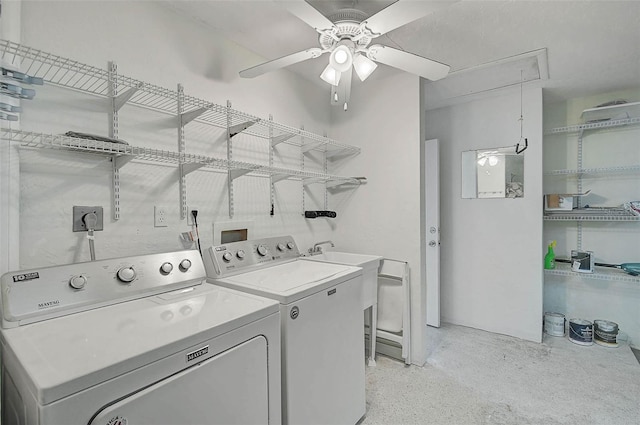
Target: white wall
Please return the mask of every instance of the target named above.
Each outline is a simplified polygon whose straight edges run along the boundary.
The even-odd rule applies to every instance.
[[[19,168],[18,151],[16,146],[7,141],[0,139],[0,275],[11,269],[18,268],[19,260],[19,240],[16,229],[19,225],[19,218],[18,209],[8,207],[19,203],[19,181],[20,173]],[[15,1],[8,3],[3,3],[0,18],[0,38],[20,41],[20,21],[21,1]],[[20,100],[11,98],[5,95],[0,95],[0,102],[6,103],[16,106],[20,106]],[[10,65],[0,58],[0,65],[9,67]],[[20,125],[14,124],[15,129]]]
[[[637,282],[613,281],[586,278],[577,274],[570,277],[546,276],[544,291],[544,310],[562,313],[568,318],[598,319],[609,320],[620,324],[620,340],[627,339],[635,346],[640,346],[640,289]],[[637,262],[640,257],[640,226],[638,222],[582,222],[582,250],[593,251],[596,262],[615,264],[627,262]],[[640,136],[640,126],[634,125],[599,131],[586,131],[583,140],[583,168],[598,168],[610,166],[640,164],[640,148],[637,143]],[[598,206],[617,206],[626,201],[640,199],[640,185],[638,181],[638,172],[591,175],[583,177],[583,191],[592,190],[591,194],[584,198],[583,205]],[[630,101],[640,101],[640,89],[636,89],[573,99],[545,107],[545,128],[549,129],[582,123],[581,114],[583,110],[612,100],[623,99]],[[577,169],[577,133],[565,134],[546,135],[544,145],[544,170]],[[558,258],[568,259],[572,249],[577,249],[578,230],[576,222],[558,222],[546,221],[544,227],[544,242],[557,241],[556,254]],[[575,193],[577,186],[577,178],[573,176],[544,176],[544,193]]]
[[[542,237],[542,221],[540,205],[542,194],[542,89],[525,87],[523,100],[524,134],[528,139],[529,147],[525,154],[525,198],[507,199],[461,199],[461,152],[467,150],[515,145],[519,141],[520,89],[504,89],[492,92],[482,99],[430,111],[426,115],[426,139],[440,139],[441,223],[441,313],[443,321],[541,342],[543,281],[541,257]]]
[[[231,100],[233,108],[264,118],[272,114],[275,121],[321,134],[329,125],[328,89],[316,86],[284,69],[249,81],[237,77],[237,70],[259,63],[263,59],[216,34],[199,24],[174,13],[157,2],[27,2],[22,4],[22,44],[105,69],[109,61],[115,61],[121,74],[170,89],[182,82],[186,93],[222,105]],[[25,268],[89,260],[85,234],[70,232],[72,205],[99,205],[104,207],[105,230],[96,234],[97,258],[104,258],[185,249],[178,235],[191,229],[180,217],[177,167],[133,162],[121,169],[121,220],[111,219],[111,163],[102,157],[64,152],[22,150],[20,157],[21,172],[20,203],[14,203],[8,208],[19,215],[20,268]],[[306,248],[318,240],[329,239],[335,228],[328,220],[305,220],[302,216],[302,184],[295,181],[281,182],[276,188],[275,217],[270,216],[269,179],[247,177],[236,180],[235,220],[254,220],[256,232],[252,237],[293,234],[301,247]],[[46,85],[38,88],[36,99],[26,105],[20,124],[23,130],[59,134],[69,130],[109,135],[105,100]],[[209,171],[196,171],[187,176],[187,204],[199,208],[200,232],[203,248],[212,244],[212,222],[229,220],[227,207],[226,174]],[[177,134],[175,118],[125,105],[119,114],[120,138],[134,145],[177,151]],[[226,154],[224,143],[213,143],[223,132],[194,123],[187,126],[187,151],[222,157]],[[266,163],[268,150],[264,140],[242,136],[236,145],[235,159]],[[300,167],[300,151],[283,146],[277,152],[275,166]],[[153,227],[153,209],[155,205],[167,207],[169,214],[167,228]],[[322,207],[324,193],[313,187],[305,196],[305,205],[311,209]],[[306,158],[305,166],[313,170],[321,168],[321,161]]]
[[[420,300],[424,297],[420,282],[420,100],[420,81],[418,77],[403,72],[390,75],[386,74],[355,85],[347,113],[339,107],[332,109],[332,134],[339,139],[349,140],[362,147],[362,153],[348,163],[348,172],[367,177],[368,182],[356,190],[337,195],[336,203],[349,212],[337,218],[338,230],[334,236],[337,250],[378,255],[388,258],[408,261],[411,269],[412,313],[412,361],[417,364],[424,364],[426,322],[420,307]]]

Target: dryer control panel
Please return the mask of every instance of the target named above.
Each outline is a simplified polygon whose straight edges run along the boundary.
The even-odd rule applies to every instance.
[[[0,280],[2,324],[2,328],[8,328],[130,300],[201,284],[206,276],[203,262],[197,250],[190,250],[167,253],[146,255],[102,260],[4,273]]]
[[[209,277],[218,278],[225,277],[259,268],[297,259],[301,255],[297,245],[291,236],[275,237],[245,241],[240,241],[211,247],[203,253],[205,268]]]

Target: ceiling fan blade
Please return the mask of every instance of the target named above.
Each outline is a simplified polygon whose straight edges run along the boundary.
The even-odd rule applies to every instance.
[[[312,6],[303,0],[274,0],[282,7],[312,27],[318,32],[320,32],[334,28],[334,24]]]
[[[456,1],[431,1],[399,0],[365,20],[366,26],[374,35],[379,36],[413,21],[421,18]]]
[[[435,61],[410,53],[382,45],[373,45],[368,49],[367,56],[374,61],[382,63],[428,79],[434,81],[446,77],[451,66]]]
[[[261,64],[244,70],[240,71],[239,75],[244,78],[253,78],[268,72],[272,71],[309,59],[316,58],[326,52],[319,48],[311,48],[306,50],[295,53],[270,61]]]
[[[342,72],[338,86],[331,86],[331,105],[342,105],[346,112],[346,105],[350,99],[351,86],[352,80],[352,66],[346,71]]]

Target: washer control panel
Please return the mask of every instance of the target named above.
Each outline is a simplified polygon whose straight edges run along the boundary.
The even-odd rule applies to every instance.
[[[294,260],[300,256],[300,252],[295,242],[291,236],[281,236],[255,240],[235,242],[211,247],[204,253],[204,262],[208,277],[218,278],[249,271],[252,269],[275,264],[281,262]]]
[[[0,280],[2,317],[2,327],[12,327],[112,304],[153,295],[202,283],[206,276],[204,265],[197,250],[189,250],[169,253],[120,258],[10,272],[3,275]]]

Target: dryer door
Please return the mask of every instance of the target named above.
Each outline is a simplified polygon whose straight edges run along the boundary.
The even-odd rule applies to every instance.
[[[186,425],[207,424],[268,424],[268,414],[267,341],[264,337],[258,336],[205,361],[189,368],[105,406],[99,410],[89,423],[91,425],[151,425],[174,424]]]

